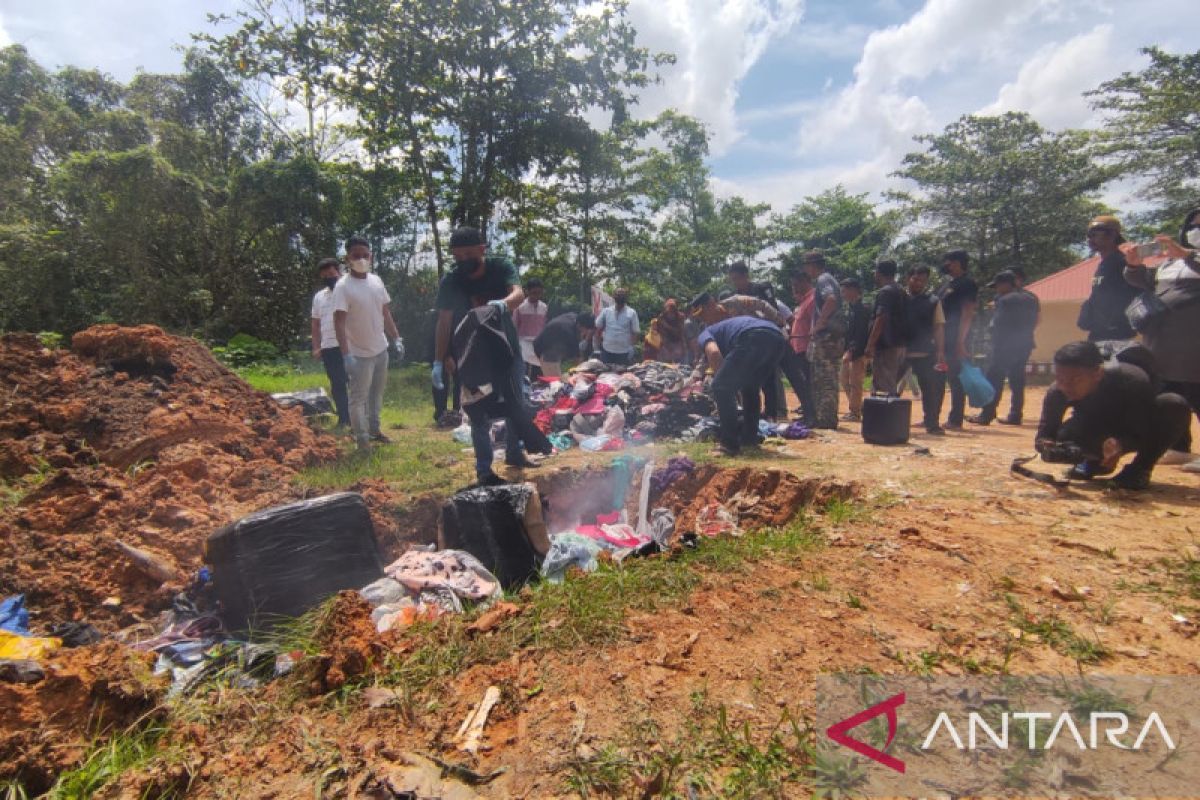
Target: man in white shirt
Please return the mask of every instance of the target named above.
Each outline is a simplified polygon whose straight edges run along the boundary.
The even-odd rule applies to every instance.
[[[337,341],[349,379],[349,400],[351,425],[358,449],[368,449],[371,441],[386,443],[390,441],[381,431],[380,415],[387,378],[388,356],[388,340],[397,341],[399,337],[389,306],[390,296],[379,277],[371,273],[372,256],[369,243],[364,238],[356,236],[346,240],[346,258],[350,268],[349,274],[338,282],[333,293],[334,323]]]
[[[535,380],[542,375],[541,363],[534,350],[533,343],[546,326],[548,307],[542,300],[544,293],[543,283],[537,279],[529,279],[524,286],[526,298],[512,313],[514,325],[516,329],[527,374],[530,380]]]
[[[640,325],[636,311],[627,305],[628,297],[628,290],[620,287],[612,294],[616,305],[606,307],[596,319],[596,338],[600,345],[600,359],[607,364],[628,365],[632,363],[634,352],[634,345],[640,335]]]
[[[338,342],[334,322],[333,291],[341,276],[340,263],[336,258],[325,258],[320,261],[317,272],[322,286],[313,297],[311,315],[311,337],[313,358],[321,360],[330,383],[331,391],[340,427],[349,427],[350,423],[346,372]]]

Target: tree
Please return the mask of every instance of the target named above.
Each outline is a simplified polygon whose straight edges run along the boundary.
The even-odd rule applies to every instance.
[[[898,226],[898,212],[890,211],[879,214],[866,193],[856,195],[848,194],[843,186],[838,185],[817,195],[807,197],[784,215],[776,215],[772,221],[773,236],[782,244],[792,243],[792,247],[781,260],[784,270],[798,267],[803,250],[818,249],[823,252],[831,268],[845,276],[856,276],[869,287],[873,266],[890,244]]]
[[[962,248],[971,253],[982,272],[1019,265],[1032,276],[1045,275],[1073,262],[1078,257],[1072,249],[1080,240],[1088,219],[1103,208],[1090,196],[1113,174],[1090,158],[1087,137],[1077,132],[1049,133],[1026,113],[1010,112],[1000,116],[963,116],[939,134],[915,137],[927,149],[904,156],[903,168],[894,174],[915,182],[916,192],[896,195],[907,207],[926,247]]]
[[[1200,172],[1200,80],[1200,52],[1176,56],[1151,46],[1141,51],[1150,58],[1150,65],[1138,73],[1127,72],[1088,93],[1093,107],[1108,114],[1098,138],[1101,153],[1112,158],[1121,175],[1132,175],[1147,181],[1144,194],[1158,204],[1158,215],[1161,220],[1181,221],[1186,211],[1196,206],[1197,187],[1195,181]]]

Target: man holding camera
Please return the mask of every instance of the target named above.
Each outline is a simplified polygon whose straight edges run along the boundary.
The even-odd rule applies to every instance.
[[[1153,466],[1190,423],[1190,410],[1183,397],[1170,393],[1156,395],[1150,377],[1143,369],[1128,363],[1104,364],[1100,349],[1092,342],[1074,342],[1061,347],[1054,355],[1055,384],[1046,394],[1035,445],[1043,459],[1052,463],[1075,463],[1067,476],[1072,479],[1087,480],[1113,472],[1122,454],[1133,452],[1136,457],[1111,479],[1114,487],[1133,490],[1147,489]],[[1073,408],[1073,415],[1063,422],[1067,408]]]

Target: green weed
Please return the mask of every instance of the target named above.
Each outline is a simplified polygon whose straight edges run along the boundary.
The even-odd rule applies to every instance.
[[[94,746],[79,767],[61,774],[55,784],[45,797],[51,800],[75,800],[93,795],[101,788],[128,771],[146,766],[151,760],[161,756],[159,744],[167,729],[157,722],[145,725],[132,727],[123,732],[110,736],[105,741]],[[186,787],[176,787],[172,790],[158,793],[157,798],[181,797]]]
[[[1097,640],[1088,639],[1077,634],[1067,622],[1055,615],[1043,618],[1039,618],[1025,611],[1015,596],[1009,594],[1004,598],[1013,614],[1013,624],[1024,633],[1035,635],[1057,652],[1075,659],[1082,664],[1094,664],[1107,657],[1109,653],[1106,647]]]

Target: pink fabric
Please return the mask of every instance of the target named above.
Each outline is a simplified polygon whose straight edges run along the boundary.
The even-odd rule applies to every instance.
[[[631,526],[622,524],[614,525],[582,525],[575,528],[576,533],[597,541],[605,542],[619,548],[629,548],[638,547],[644,544],[649,540],[638,536]]]
[[[586,414],[595,414],[604,413],[605,409],[605,399],[613,393],[613,388],[605,384],[597,383],[594,388],[594,394],[577,409],[577,413]]]
[[[794,312],[791,331],[790,343],[795,353],[806,353],[811,336],[811,332],[814,310],[815,292],[810,289],[805,296],[797,305]]]

